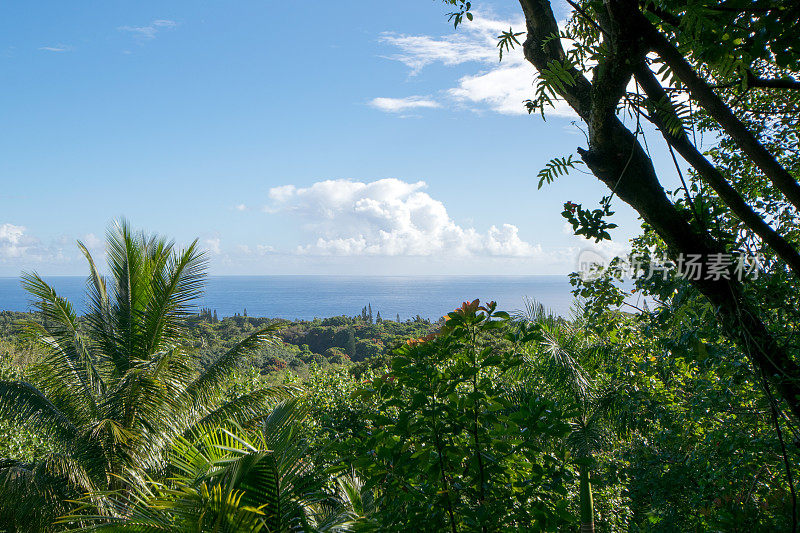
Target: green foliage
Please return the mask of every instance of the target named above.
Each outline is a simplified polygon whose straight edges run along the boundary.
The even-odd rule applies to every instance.
[[[596,379],[611,380],[628,393],[626,412],[638,414],[626,417],[629,431],[615,435],[615,453],[601,452],[598,468],[608,470],[603,479],[624,485],[628,501],[620,501],[615,513],[626,509],[628,523],[645,530],[700,530],[769,531],[791,529],[791,496],[784,478],[784,461],[771,413],[773,407],[759,380],[753,378],[746,355],[725,337],[726,332],[714,321],[715,310],[683,279],[656,277],[636,280],[637,290],[660,299],[661,306],[631,315],[614,310],[623,296],[615,269],[622,267],[615,263],[601,275],[590,279],[574,276],[575,290],[586,298],[581,330],[591,331],[604,346],[602,359],[595,358],[589,369]],[[638,246],[652,246],[653,240],[645,237],[635,240]],[[797,450],[789,449],[788,462],[797,463]],[[607,485],[600,490],[613,494],[613,485]]]
[[[576,81],[573,72],[576,66],[572,61],[568,60],[563,62],[552,60],[540,73],[540,78],[542,86],[549,94],[552,97],[557,97],[565,92],[565,88],[573,86]]]
[[[32,461],[35,457],[44,455],[50,451],[45,440],[35,433],[6,420],[0,420],[0,458],[14,458],[26,462]],[[0,380],[7,381],[19,379],[28,361],[38,356],[29,344],[21,341],[21,339],[11,336],[4,338],[0,338]],[[0,319],[7,319],[4,325],[8,326],[7,333],[16,329],[11,327],[12,322],[29,314],[26,313],[15,313],[4,311],[0,313]]]
[[[516,45],[520,45],[520,41],[516,38],[525,33],[523,32],[514,33],[511,27],[508,31],[502,31],[500,36],[497,37],[498,41],[497,46],[499,50],[499,60],[502,61],[504,49],[507,51],[514,49]]]
[[[306,401],[309,412],[304,434],[320,465],[325,468],[333,468],[341,471],[343,464],[353,456],[353,446],[367,429],[370,419],[377,414],[377,407],[374,401],[363,399],[354,402],[353,395],[363,387],[364,382],[384,373],[385,367],[377,372],[370,369],[364,370],[356,377],[353,367],[341,367],[314,368],[299,382],[306,392]]]
[[[691,107],[685,103],[675,102],[667,98],[659,100],[645,100],[644,106],[650,114],[658,116],[666,129],[673,136],[680,137],[686,134],[686,132],[691,130],[695,118],[693,115]]]
[[[81,323],[72,306],[36,274],[25,274],[22,282],[35,299],[41,322],[32,319],[25,323],[25,334],[41,348],[42,355],[16,381],[0,380],[0,418],[12,425],[20,425],[45,443],[47,452],[26,463],[20,456],[0,462],[0,524],[17,531],[46,531],[52,528],[53,518],[68,511],[71,501],[88,492],[96,494],[121,487],[121,476],[161,469],[169,444],[196,425],[226,420],[249,423],[263,416],[267,400],[290,392],[285,388],[260,389],[224,403],[224,388],[252,352],[275,336],[276,323],[255,331],[203,368],[192,355],[185,340],[187,315],[203,284],[205,262],[195,243],[180,251],[163,238],[134,234],[124,222],[108,233],[109,280],[100,276],[88,251],[80,245],[89,263],[88,312]],[[97,506],[106,510],[101,496]]]
[[[261,342],[277,333],[278,322],[238,315],[219,321],[211,310],[190,318],[187,305],[200,290],[202,263],[194,248],[173,253],[171,244],[156,238],[133,238],[124,228],[109,244],[113,285],[109,291],[90,258],[92,312],[83,319],[34,274],[25,281],[40,304],[39,313],[24,317],[41,353],[18,339],[0,346],[0,409],[7,432],[21,421],[26,429],[0,445],[1,461],[0,530],[54,530],[53,516],[70,509],[67,500],[84,499],[85,507],[73,511],[74,523],[91,529],[266,531],[489,531],[576,530],[625,531],[787,531],[794,525],[794,487],[784,479],[798,463],[796,420],[785,415],[769,384],[751,370],[750,343],[733,343],[742,325],[721,327],[714,317],[721,311],[702,297],[697,286],[673,274],[636,280],[633,290],[658,306],[641,305],[634,316],[621,311],[631,286],[622,286],[620,261],[590,279],[572,275],[580,313],[569,320],[553,317],[534,305],[514,322],[492,304],[466,303],[439,329],[424,321],[374,321],[370,304],[357,316],[292,323],[268,347]],[[659,118],[666,133],[686,139],[705,133],[713,145],[705,155],[744,200],[795,249],[800,243],[798,212],[716,121],[687,96],[687,85],[662,58],[649,54],[642,60],[660,76],[668,98],[654,98],[627,91],[631,56],[618,53],[638,28],[615,25],[615,3],[578,0],[564,28],[538,40],[542,50],[570,45],[545,61],[527,111],[540,113],[566,95],[580,101],[593,146],[603,142],[613,120],[635,119],[634,143],[645,135],[639,120]],[[800,174],[797,154],[800,58],[794,5],[766,0],[698,1],[648,0],[631,7],[647,18],[793,179]],[[722,250],[763,254],[765,270],[744,285],[735,305],[754,312],[796,362],[800,287],[781,256],[754,233],[700,177],[691,172],[669,200],[703,242],[714,239]],[[597,210],[566,202],[563,213],[577,234],[600,241],[610,238],[610,205],[624,170]],[[658,255],[670,250],[648,224],[632,243],[635,252]],[[578,162],[569,157],[553,159],[538,173],[539,187],[570,171]],[[473,20],[472,5],[464,0],[446,0],[454,26]],[[272,393],[300,385],[307,387],[307,397],[277,404]],[[511,28],[497,37],[500,58],[521,43]],[[592,84],[617,69],[625,76],[607,86]],[[592,113],[617,91],[622,96],[597,118]],[[284,388],[263,389],[266,380],[283,381]],[[4,336],[14,328],[0,315]]]
[[[540,334],[536,342],[527,345],[526,365],[520,368],[520,382],[516,394],[520,399],[545,390],[549,398],[557,398],[559,403],[565,407],[564,420],[570,425],[570,431],[563,440],[563,445],[570,451],[579,474],[580,523],[594,526],[594,506],[592,492],[593,471],[598,467],[598,455],[627,430],[631,418],[630,407],[634,396],[626,393],[602,372],[597,372],[598,358],[602,356],[603,348],[596,343],[597,337],[590,335],[583,320],[577,319],[570,322],[546,313],[541,305],[530,302],[522,320],[537,327]]]
[[[338,501],[337,495],[324,493],[320,476],[302,441],[298,440],[299,422],[306,414],[295,399],[278,404],[267,416],[260,430],[247,430],[235,424],[227,427],[200,426],[187,437],[177,439],[169,454],[169,475],[165,480],[131,484],[141,487],[132,492],[119,491],[104,496],[112,501],[112,514],[86,514],[94,508],[91,494],[85,498],[86,504],[63,521],[81,523],[96,522],[80,531],[120,531],[165,530],[177,532],[216,531],[235,533],[302,531],[325,531],[345,526],[352,520],[351,507]],[[353,479],[342,478],[340,485],[352,490]]]
[[[126,343],[116,284],[93,275],[90,289],[101,296],[89,316],[81,317],[36,276],[25,278],[40,304],[36,313],[0,313],[0,393],[3,409],[1,530],[52,531],[73,527],[83,531],[503,531],[570,530],[593,522],[596,531],[782,531],[791,529],[792,495],[785,481],[785,464],[798,464],[792,427],[750,369],[749,360],[714,319],[715,310],[690,284],[674,275],[637,279],[633,288],[659,304],[651,309],[642,304],[635,315],[620,311],[631,287],[623,284],[619,260],[590,277],[572,276],[575,294],[583,299],[570,319],[555,317],[534,303],[513,320],[490,304],[465,303],[437,326],[421,321],[370,323],[362,317],[337,317],[283,326],[278,320],[239,316],[213,322],[213,312],[194,317],[157,287],[182,286],[169,274],[181,261],[161,257],[157,239],[129,236],[124,248],[139,248],[140,266],[132,271],[133,301],[143,310],[168,309],[160,327],[143,312],[127,315],[131,333]],[[748,287],[748,297],[794,302],[798,296],[775,266]],[[775,302],[769,325],[793,335],[799,321],[796,315]],[[633,242],[634,252],[660,254],[665,246],[648,226]],[[719,216],[719,229],[747,242],[724,215]],[[378,354],[355,363],[346,360],[351,339],[355,352]],[[721,148],[714,154],[734,171],[737,158]],[[302,367],[276,368],[281,354]],[[794,219],[784,214],[776,223],[791,225]],[[111,324],[112,338],[95,324]]]
[[[462,23],[465,17],[469,21],[473,21],[473,13],[470,12],[471,6],[471,2],[464,0],[444,0],[444,3],[455,6],[458,10],[447,14],[449,21],[453,22],[455,30]]]
[[[533,395],[523,403],[513,402],[505,377],[523,361],[519,352],[499,350],[492,340],[495,333],[505,330],[508,314],[496,311],[494,302],[482,307],[477,300],[449,314],[446,324],[437,335],[411,341],[396,351],[388,373],[371,381],[371,386],[355,396],[376,401],[378,413],[371,419],[375,429],[367,434],[363,444],[369,455],[356,458],[355,465],[363,470],[378,493],[377,521],[385,531],[406,530],[412,523],[431,531],[505,530],[520,527],[527,530],[549,529],[564,521],[566,505],[562,471],[558,454],[547,450],[547,441],[562,436],[566,430],[552,402]],[[529,341],[536,332],[524,329],[508,337],[517,343]]]
[[[577,165],[582,163],[579,161],[573,160],[573,156],[570,154],[569,156],[565,157],[551,159],[537,175],[539,179],[537,188],[540,190],[544,183],[550,184],[558,177],[569,173],[570,169],[574,169]]]
[[[608,230],[616,228],[617,224],[606,221],[605,217],[613,216],[614,212],[610,210],[611,195],[602,199],[600,208],[592,210],[584,209],[581,204],[577,204],[570,202],[564,203],[564,209],[561,214],[571,224],[576,235],[581,235],[589,239],[595,239],[595,242],[612,239]]]
[[[385,358],[392,349],[410,336],[420,336],[429,333],[434,327],[430,322],[422,319],[403,322],[388,320],[372,323],[359,317],[338,316],[310,321],[296,321],[288,324],[277,333],[279,340],[261,346],[254,353],[252,359],[265,375],[287,369],[302,373],[308,371],[309,364],[341,364],[350,361],[358,362],[371,358]],[[262,327],[280,322],[273,319],[237,316],[224,318],[216,323],[206,314],[188,319],[189,333],[193,346],[206,366],[235,344],[236,340]]]

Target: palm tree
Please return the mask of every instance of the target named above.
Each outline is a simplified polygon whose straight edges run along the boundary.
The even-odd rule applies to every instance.
[[[143,531],[253,533],[374,531],[366,515],[373,507],[374,500],[355,474],[336,478],[342,496],[325,494],[323,487],[326,480],[298,437],[299,422],[308,410],[296,398],[279,403],[266,419],[260,431],[245,429],[236,424],[201,427],[189,437],[177,439],[170,454],[167,479],[131,484],[141,488],[135,492],[106,494],[114,511],[110,514],[88,514],[79,509],[63,521],[84,523],[83,527],[74,531]],[[86,501],[85,509],[97,510],[91,501]]]
[[[265,413],[267,400],[288,392],[285,388],[260,389],[224,403],[223,396],[226,382],[248,359],[248,355],[274,338],[275,324],[252,333],[204,369],[188,347],[186,321],[204,284],[206,261],[196,242],[181,250],[163,238],[133,232],[124,220],[107,233],[108,278],[101,276],[86,246],[77,243],[89,263],[90,274],[87,286],[88,314],[79,319],[73,306],[35,273],[23,275],[23,286],[32,294],[44,323],[25,323],[26,334],[43,348],[43,357],[25,371],[25,381],[0,381],[0,418],[24,425],[48,443],[50,452],[29,465],[12,459],[0,459],[0,528],[12,531],[50,531],[53,519],[69,510],[67,500],[80,498],[86,492],[99,495],[108,490],[136,490],[130,480],[163,467],[170,444],[196,427],[232,420],[247,424]],[[111,512],[101,495],[94,498],[100,512]]]
[[[372,533],[381,530],[373,515],[377,512],[377,502],[373,489],[366,486],[364,481],[355,471],[336,477],[337,492],[326,506],[327,516],[319,521],[318,531],[322,531],[362,533]]]
[[[533,394],[544,388],[567,404],[575,414],[569,422],[571,429],[565,443],[575,458],[579,476],[580,526],[581,533],[595,532],[591,471],[594,465],[596,454],[612,439],[611,429],[624,430],[628,424],[621,392],[611,384],[601,384],[592,379],[584,365],[594,363],[602,351],[601,346],[591,343],[589,332],[581,329],[581,322],[576,312],[570,321],[553,315],[535,302],[527,300],[525,311],[519,314],[517,318],[537,325],[540,335],[539,340],[527,346],[527,365],[522,369],[523,385],[519,388]]]

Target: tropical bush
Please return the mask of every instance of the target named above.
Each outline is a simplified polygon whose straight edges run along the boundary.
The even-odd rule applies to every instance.
[[[72,304],[57,294],[38,274],[25,274],[22,282],[33,297],[42,321],[28,321],[24,326],[26,336],[41,347],[42,356],[25,369],[21,379],[0,381],[0,417],[12,426],[20,425],[46,443],[47,453],[30,460],[4,459],[0,463],[0,521],[6,529],[21,531],[45,531],[53,529],[54,518],[70,510],[69,501],[94,493],[99,510],[108,510],[101,494],[107,490],[135,490],[128,480],[162,470],[170,444],[197,426],[232,421],[247,423],[264,415],[268,400],[287,393],[286,388],[262,388],[223,403],[225,383],[246,360],[250,353],[275,337],[275,323],[255,331],[203,368],[188,347],[185,321],[202,289],[206,261],[194,242],[182,251],[163,238],[133,233],[125,222],[109,231],[107,246],[109,278],[102,277],[86,247],[79,245],[90,266],[86,315],[80,320]]]
[[[216,532],[245,533],[299,531],[344,531],[358,516],[345,489],[352,487],[353,479],[345,476],[337,483],[342,495],[324,492],[322,476],[307,448],[298,438],[300,421],[304,418],[307,409],[296,399],[280,402],[268,415],[259,428],[246,429],[232,422],[221,426],[199,425],[187,436],[177,438],[170,450],[166,475],[159,481],[144,479],[129,480],[134,491],[119,491],[103,494],[111,513],[90,514],[86,511],[97,511],[96,495],[88,495],[84,505],[62,521],[83,524],[79,531],[127,531]]]
[[[568,522],[566,484],[570,475],[563,467],[563,453],[550,445],[566,435],[568,427],[562,420],[558,405],[538,394],[521,395],[511,376],[522,363],[522,355],[514,350],[534,338],[537,329],[524,327],[507,332],[508,314],[496,310],[494,302],[482,307],[476,299],[449,314],[440,332],[422,339],[412,339],[395,352],[390,371],[372,380],[371,386],[357,393],[356,397],[377,401],[377,413],[371,418],[372,426],[361,443],[361,455],[353,461],[367,476],[369,487],[377,491],[377,509],[374,517],[383,531],[479,531],[552,529]],[[497,333],[506,332],[511,350],[505,351],[496,341]]]

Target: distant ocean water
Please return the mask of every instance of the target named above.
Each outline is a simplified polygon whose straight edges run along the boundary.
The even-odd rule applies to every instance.
[[[513,311],[523,309],[525,297],[535,299],[558,314],[568,315],[573,300],[568,276],[507,276],[487,277],[467,276],[445,277],[394,276],[389,277],[311,276],[213,276],[208,278],[204,294],[197,306],[215,309],[220,317],[241,313],[246,309],[249,316],[307,320],[340,315],[359,315],[363,307],[370,304],[375,315],[379,312],[385,319],[395,319],[398,314],[402,320],[418,316],[435,320],[457,307],[464,301],[479,298],[483,301],[498,301],[498,309]],[[0,310],[25,311],[30,310],[30,298],[22,288],[18,278],[0,278]],[[45,278],[63,296],[68,298],[79,310],[83,309],[86,277],[64,277]]]

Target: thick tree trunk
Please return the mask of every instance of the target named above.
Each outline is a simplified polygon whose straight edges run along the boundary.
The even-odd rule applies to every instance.
[[[683,217],[666,195],[658,179],[651,160],[633,133],[625,127],[616,115],[616,108],[635,67],[643,62],[647,47],[643,39],[631,40],[631,18],[640,15],[637,3],[625,0],[609,0],[605,3],[608,17],[617,17],[609,27],[626,28],[618,34],[604,32],[608,54],[596,67],[592,83],[576,68],[567,69],[576,82],[564,87],[560,94],[588,125],[589,148],[577,150],[588,168],[620,198],[633,207],[664,241],[674,261],[680,256],[698,255],[706,261],[727,251],[707,233],[698,233]],[[728,333],[750,357],[759,373],[775,385],[796,418],[800,421],[800,368],[761,320],[757,308],[745,296],[742,284],[734,278],[726,279],[710,275],[704,267],[699,275],[689,281],[711,302]],[[549,0],[519,0],[526,18],[527,36],[523,46],[526,59],[540,71],[547,69],[550,62],[563,62],[565,54],[559,40],[552,37],[560,34]]]
[[[579,467],[580,491],[580,533],[595,533],[593,500],[589,467],[585,465]]]
[[[604,142],[593,143],[588,150],[579,149],[582,158],[592,172],[610,188],[615,189],[618,196],[632,207],[648,222],[667,245],[672,259],[677,261],[679,253],[685,256],[698,255],[706,260],[726,251],[707,235],[699,234],[687,223],[669,200],[658,181],[651,161],[633,135],[614,115],[608,119],[612,135]],[[800,368],[777,342],[760,318],[757,310],[745,297],[742,285],[735,279],[714,279],[704,267],[696,278],[689,280],[717,308],[719,317],[729,333],[749,356],[759,371],[776,386],[798,420],[800,420]]]

